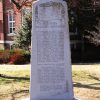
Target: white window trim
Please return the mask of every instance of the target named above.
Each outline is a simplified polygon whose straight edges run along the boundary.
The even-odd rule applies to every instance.
[[[14,41],[6,41],[0,40],[0,44],[4,44],[5,43],[10,45],[10,49],[13,49],[11,47],[14,43]]]
[[[0,43],[4,43],[13,44],[15,42],[13,41],[6,41],[0,40]]]
[[[7,36],[15,36],[15,33],[8,33]]]
[[[15,24],[15,21],[10,21],[9,23],[9,12],[15,13],[14,12],[13,10],[8,10],[8,34],[6,35],[11,36],[15,35],[13,34],[15,33],[10,33],[10,23],[12,22],[13,23],[14,22]]]

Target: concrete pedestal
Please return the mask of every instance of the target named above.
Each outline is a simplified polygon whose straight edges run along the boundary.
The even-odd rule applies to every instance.
[[[20,99],[23,100],[30,100],[30,98],[22,98],[24,99]]]
[[[24,100],[30,100],[30,98],[23,98],[25,99],[21,99]],[[72,100],[80,100],[82,99],[75,98]]]
[[[38,0],[38,1],[33,3],[33,6],[32,11],[33,9],[32,18],[32,44],[31,69],[31,76],[30,95],[30,99],[37,100],[72,100],[74,97],[72,81],[72,73],[71,64],[69,36],[68,17],[67,3],[63,0]]]

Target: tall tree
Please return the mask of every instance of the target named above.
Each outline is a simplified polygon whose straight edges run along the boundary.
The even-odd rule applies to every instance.
[[[29,50],[31,43],[31,35],[32,21],[31,17],[32,17],[30,12],[30,14],[28,13],[29,14],[24,16],[23,24],[19,30],[17,30],[14,38],[14,48],[19,48],[27,50]],[[27,7],[25,6],[31,7],[32,3],[33,0],[11,0],[14,5],[15,5],[19,12],[20,11],[21,11],[23,7]]]
[[[97,46],[100,46],[100,18],[98,18],[94,21],[98,23],[91,25],[91,26],[87,31],[86,28],[84,32],[84,36],[87,40],[88,38],[88,42],[89,41]]]
[[[20,48],[25,50],[29,50],[29,49],[31,45],[31,33],[32,23],[31,18],[31,14],[26,16],[25,16],[22,27],[16,32],[14,39],[14,47],[16,48]]]

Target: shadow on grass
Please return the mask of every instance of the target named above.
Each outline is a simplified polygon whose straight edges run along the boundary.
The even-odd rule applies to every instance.
[[[3,96],[4,98],[7,97],[5,98],[11,97],[11,99],[9,100],[18,100],[23,97],[25,97],[29,95],[29,88],[27,88],[23,90],[21,89],[18,90],[16,89],[6,94],[0,94],[2,98]],[[4,80],[0,82],[3,82],[3,86],[6,82],[6,84],[11,83],[13,82],[11,81],[18,82],[23,82],[21,83],[25,82],[29,82],[30,80],[30,78],[28,77],[21,77],[13,76],[9,76],[4,74],[0,74],[0,78]],[[14,88],[13,85],[12,88]],[[4,100],[2,99],[0,99],[0,100]],[[15,88],[16,88],[16,87],[15,86]],[[24,86],[24,88],[25,88],[25,87]],[[11,88],[11,90],[12,90],[12,89]]]
[[[92,62],[94,63],[90,62],[81,62],[71,63],[74,65],[93,65],[100,64],[100,60],[99,62]]]
[[[96,90],[100,90],[100,78],[93,75],[89,75],[89,78],[93,80],[97,81],[97,83],[90,84],[86,84],[77,82],[74,82],[74,87],[83,88],[93,89]],[[97,88],[97,86],[98,86],[98,87]]]
[[[17,91],[19,90],[6,94],[0,94],[0,100],[5,100],[4,99],[5,97],[6,99],[10,97],[11,98],[7,100],[19,100],[23,97],[25,97],[29,95],[29,89],[25,89],[27,90],[21,90]],[[2,98],[2,99],[1,99],[1,98]]]
[[[100,78],[98,77],[94,77],[96,76],[89,75],[89,77],[95,80],[100,81]]]
[[[9,76],[2,74],[0,74],[0,78],[13,79],[15,79],[20,80],[18,79],[23,80],[30,80],[30,78],[28,77],[21,77]]]
[[[92,89],[96,90],[100,90],[100,87],[96,87],[97,85],[100,85],[100,83],[88,84],[83,84],[78,82],[74,82],[74,87],[83,88]],[[95,85],[96,85],[96,86],[95,86]]]
[[[28,95],[29,94],[29,90],[20,90],[18,91],[14,92],[16,93],[11,93],[11,95],[12,99],[11,100],[21,99],[20,98]],[[17,97],[18,94],[22,94],[18,96]]]

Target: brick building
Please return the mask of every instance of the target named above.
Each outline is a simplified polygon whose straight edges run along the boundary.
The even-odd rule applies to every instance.
[[[81,16],[81,17],[83,16],[83,17],[82,20],[85,19],[83,20],[87,19],[90,20],[91,23],[91,18],[96,17],[100,16],[100,0],[98,0],[64,0],[68,2],[69,8],[69,17],[70,15],[69,19],[70,19],[69,25],[71,43],[72,57],[73,59],[74,57],[76,61],[76,58],[83,59],[83,55],[87,54],[86,53],[86,49],[89,53],[90,52],[89,45],[90,47],[90,43],[87,47],[87,45],[82,37],[81,31],[80,29],[80,25],[77,24],[78,21],[79,23],[79,17]],[[30,10],[26,8],[28,7],[24,7],[24,9],[23,9],[19,12],[16,7],[11,1],[12,0],[0,0],[0,49],[2,49],[11,48],[13,43],[14,31],[16,31],[21,25],[23,21],[23,15],[28,10]],[[79,15],[77,12],[77,10],[84,13],[84,14],[82,15]],[[27,0],[30,1],[35,1],[33,0]],[[89,21],[85,21],[83,22],[87,22]],[[20,1],[21,3],[21,0],[17,0]],[[80,3],[79,1],[80,1],[82,2]],[[93,46],[92,46],[93,48],[95,47]],[[84,17],[83,15],[85,15]],[[92,48],[91,50],[93,50]],[[92,52],[91,54],[93,54]]]
[[[20,27],[22,20],[22,13],[17,11],[16,7],[15,6],[11,1],[12,0],[0,0],[0,49],[5,49],[3,48],[7,49],[5,48],[11,48],[11,46],[13,43],[13,41],[14,31],[18,29],[18,27]]]
[[[16,7],[12,2],[11,0],[0,0],[0,49],[2,49],[11,48],[13,43],[13,41],[14,31],[15,31],[21,26],[23,19],[23,9],[22,12],[19,12]],[[72,1],[72,5],[74,7],[76,7],[76,2],[73,2],[74,1],[76,0],[70,0]],[[24,13],[25,11],[26,6],[24,9]],[[72,44],[73,47],[73,45],[73,40],[71,44]],[[27,1],[31,1],[33,0],[29,0]],[[75,31],[75,35],[77,34]],[[76,40],[75,42],[74,44],[76,44]],[[73,33],[72,34],[73,36]]]

